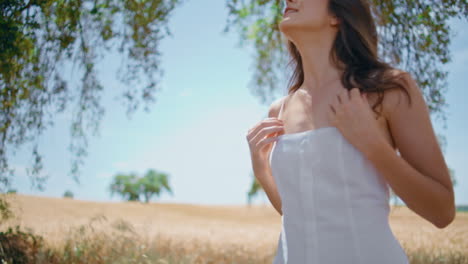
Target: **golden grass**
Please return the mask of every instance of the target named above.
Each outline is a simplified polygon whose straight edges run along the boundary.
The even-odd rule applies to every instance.
[[[77,248],[86,254],[86,260],[73,259],[73,263],[84,263],[92,260],[96,263],[129,263],[129,258],[134,263],[271,263],[276,249],[280,230],[281,218],[271,206],[264,205],[246,206],[229,206],[153,203],[124,202],[120,203],[83,201],[68,199],[41,197],[17,194],[8,196],[15,217],[0,225],[0,230],[4,230],[8,227],[18,225],[44,237],[50,247],[71,260],[71,254],[77,254]],[[453,223],[445,229],[438,229],[405,207],[392,208],[390,222],[393,232],[409,256],[411,263],[468,263],[468,213],[458,213]]]

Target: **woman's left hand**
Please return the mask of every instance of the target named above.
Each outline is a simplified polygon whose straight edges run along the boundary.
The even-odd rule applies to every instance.
[[[354,88],[349,91],[345,89],[337,95],[330,105],[328,115],[328,117],[333,126],[337,127],[345,138],[358,149],[366,155],[371,155],[378,144],[380,144],[385,141],[378,124],[373,115],[371,107],[370,107],[365,93],[361,93],[358,88]]]

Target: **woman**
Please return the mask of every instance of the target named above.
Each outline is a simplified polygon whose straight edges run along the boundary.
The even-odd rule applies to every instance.
[[[272,103],[268,118],[255,125],[247,133],[254,173],[274,207],[282,217],[282,229],[279,237],[277,250],[273,263],[316,264],[341,263],[368,263],[391,264],[408,263],[408,258],[392,232],[388,223],[389,205],[389,186],[416,213],[440,229],[452,223],[455,216],[454,193],[447,166],[436,139],[424,98],[414,79],[406,72],[393,69],[377,57],[378,42],[376,28],[367,2],[363,0],[287,0],[287,8],[279,27],[288,40],[288,48],[295,66],[288,94]]]

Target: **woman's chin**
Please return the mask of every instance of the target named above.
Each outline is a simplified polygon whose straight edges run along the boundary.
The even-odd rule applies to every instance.
[[[292,21],[284,20],[279,23],[278,27],[281,32],[286,35],[290,35],[294,34],[295,30],[296,32],[298,28],[298,25],[293,23],[290,22]]]
[[[288,18],[281,20],[279,24],[280,25],[278,25],[281,30],[281,31],[285,31],[285,33],[289,29],[294,27],[294,23]]]

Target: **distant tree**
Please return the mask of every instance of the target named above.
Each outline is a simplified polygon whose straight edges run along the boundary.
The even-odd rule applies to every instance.
[[[168,175],[164,173],[159,173],[152,169],[150,169],[145,175],[144,177],[140,178],[140,190],[144,197],[147,204],[150,200],[153,195],[159,196],[161,192],[165,190],[173,195],[172,189],[170,187],[168,183]]]
[[[139,184],[138,177],[134,172],[128,175],[124,174],[117,174],[114,179],[110,186],[111,196],[116,193],[126,200],[131,201],[139,201],[139,193],[140,189]]]
[[[17,192],[17,190],[15,189],[9,189],[7,192],[7,194],[16,194]]]
[[[263,189],[261,185],[257,179],[252,172],[250,175],[251,175],[252,181],[251,186],[247,194],[247,199],[248,205],[251,205],[252,199],[256,196],[257,196],[259,191],[263,191]]]
[[[168,182],[168,175],[164,173],[158,173],[155,169],[151,169],[142,177],[138,177],[135,173],[127,174],[119,174],[115,175],[110,187],[111,196],[116,193],[120,195],[124,199],[130,201],[140,201],[140,197],[142,196],[147,204],[154,195],[159,196],[164,189],[172,195],[173,195],[172,190]]]
[[[455,187],[457,184],[456,176],[455,175],[455,171],[453,169],[449,167],[450,176],[452,181],[453,186]]]
[[[64,198],[74,198],[73,192],[69,191],[71,190],[66,190],[63,195]]]

